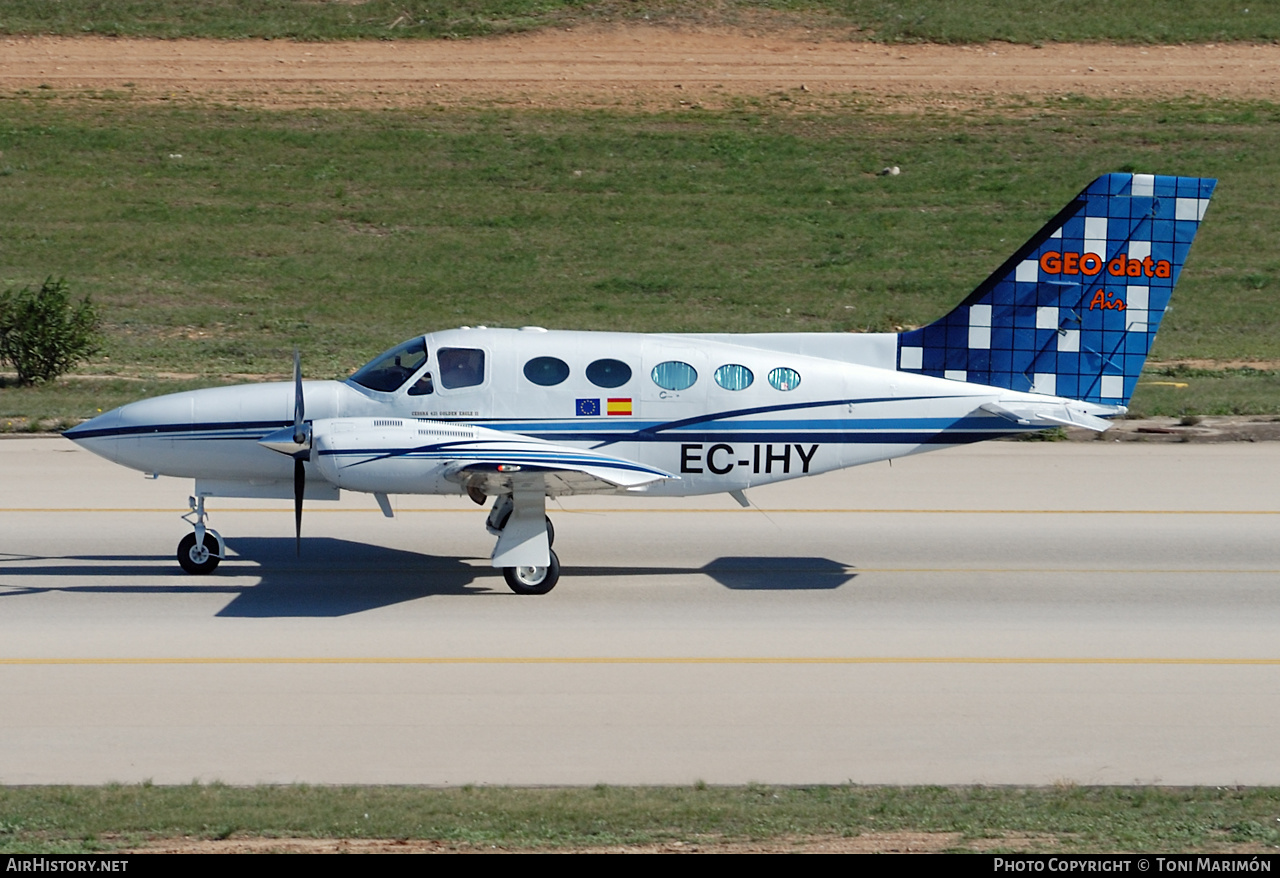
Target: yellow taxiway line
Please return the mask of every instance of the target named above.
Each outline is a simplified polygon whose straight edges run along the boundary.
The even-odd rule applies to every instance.
[[[708,508],[668,508],[593,507],[574,509],[559,508],[548,510],[561,514],[628,514],[723,513],[739,515],[763,512],[771,514],[865,514],[1028,515],[1280,515],[1280,509],[1244,510],[1100,509],[973,509],[951,508]],[[186,514],[187,508],[34,507],[0,507],[0,514],[71,513],[107,513]],[[395,510],[396,514],[489,514],[487,509],[406,508]],[[292,507],[218,507],[217,514],[246,513],[293,514]],[[329,509],[308,507],[307,514],[382,514],[379,509]]]
[[[563,665],[886,665],[918,664],[951,665],[1137,665],[1280,666],[1280,658],[1141,657],[925,656],[726,656],[720,657],[664,656],[484,656],[294,657],[84,657],[0,658],[0,666],[63,665],[433,665],[514,665],[518,664]]]

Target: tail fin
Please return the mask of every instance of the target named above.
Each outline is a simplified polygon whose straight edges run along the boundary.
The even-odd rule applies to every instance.
[[[897,336],[899,370],[1111,405],[1127,405],[1217,180],[1209,179],[1119,173],[1100,176],[949,314],[935,323]]]

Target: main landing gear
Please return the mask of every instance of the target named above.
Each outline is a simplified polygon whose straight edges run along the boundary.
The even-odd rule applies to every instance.
[[[225,544],[217,531],[207,528],[205,522],[207,515],[204,508],[204,497],[189,497],[190,511],[181,518],[194,526],[194,532],[186,536],[180,541],[177,551],[177,560],[184,571],[192,575],[206,575],[216,569],[225,554]]]
[[[514,506],[510,495],[500,495],[496,501],[490,514],[486,520],[486,528],[491,535],[500,536],[509,521]],[[548,543],[549,547],[554,545],[555,535],[554,525],[549,517],[544,514]]]
[[[555,533],[553,525],[545,513],[545,491],[540,480],[530,487],[516,486],[511,494],[499,495],[486,521],[486,529],[499,538],[492,557],[493,566],[502,568],[505,581],[514,593],[524,595],[539,595],[549,593],[558,582],[560,571],[559,559],[551,548]]]
[[[539,595],[548,593],[558,583],[560,568],[558,558],[554,551],[549,552],[549,565],[545,567],[535,566],[525,566],[503,567],[504,578],[508,586],[514,593],[522,595]]]

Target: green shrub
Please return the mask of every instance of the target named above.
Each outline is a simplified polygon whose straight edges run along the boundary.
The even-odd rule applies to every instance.
[[[64,281],[48,278],[37,291],[28,286],[16,292],[9,290],[0,295],[0,359],[16,369],[19,384],[31,384],[56,378],[99,350],[99,319],[90,298],[86,297],[74,306],[69,300],[69,293]]]

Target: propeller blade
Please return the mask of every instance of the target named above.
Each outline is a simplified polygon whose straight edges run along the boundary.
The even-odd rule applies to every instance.
[[[295,459],[294,472],[294,498],[296,554],[300,558],[300,540],[304,490],[305,492],[305,471],[304,462],[300,459]]]
[[[294,357],[295,409],[294,415],[293,436],[294,443],[299,446],[307,443],[309,451],[309,431],[304,424],[305,414],[305,404],[302,381],[299,349],[295,348]],[[303,501],[305,490],[305,466],[301,456],[295,456],[294,474],[295,547],[297,556],[300,557],[300,544]]]
[[[295,443],[301,445],[305,440],[305,435],[302,430],[302,426],[305,419],[305,405],[300,364],[300,351],[295,348],[294,363],[295,403],[294,424]]]

